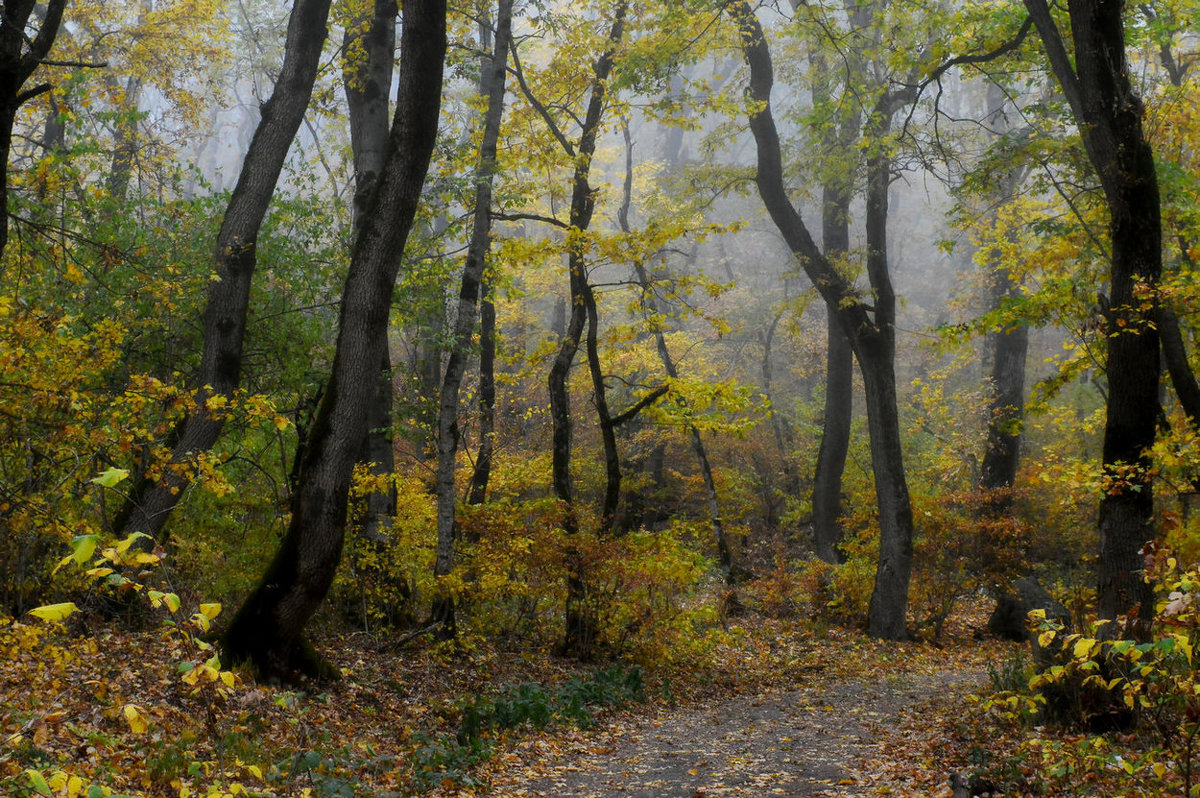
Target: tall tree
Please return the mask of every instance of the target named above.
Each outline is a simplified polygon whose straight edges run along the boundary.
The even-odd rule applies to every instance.
[[[202,321],[204,342],[200,366],[196,378],[196,407],[177,429],[170,461],[157,481],[144,476],[135,487],[118,523],[129,533],[138,532],[157,539],[190,481],[196,456],[213,447],[223,426],[219,397],[229,396],[239,387],[251,284],[257,261],[257,238],[287,155],[309,104],[326,38],[330,0],[295,0],[289,21],[281,72],[270,99],[262,106],[260,118],[215,242],[215,276],[209,285],[207,302]]]
[[[456,486],[456,467],[459,439],[458,420],[461,386],[469,356],[470,341],[476,324],[477,306],[491,242],[492,186],[496,168],[497,148],[503,111],[508,56],[511,40],[512,0],[498,0],[493,57],[479,80],[481,93],[487,97],[479,159],[475,172],[475,191],[472,229],[464,264],[449,356],[440,392],[437,441],[438,455],[436,478],[437,506],[437,551],[434,574],[445,577],[453,568],[456,505],[458,497]],[[454,607],[451,597],[439,596],[432,617],[443,624],[443,634],[452,634],[454,629]]]
[[[25,102],[51,89],[47,82],[27,88],[25,84],[46,58],[59,31],[66,0],[50,0],[36,32],[32,37],[28,31],[36,4],[35,0],[4,0],[2,8],[3,16],[0,26],[0,256],[5,251],[8,237],[8,167],[12,144],[13,128],[18,111]]]
[[[350,127],[350,137],[355,179],[353,206],[353,226],[356,233],[361,231],[375,185],[384,166],[387,152],[389,98],[394,70],[395,32],[398,10],[396,0],[373,0],[370,13],[352,21],[346,28],[343,45],[346,55],[343,77]],[[392,431],[393,400],[392,367],[389,347],[385,345],[376,378],[375,398],[370,407],[369,428],[361,460],[368,464],[372,474],[389,480],[395,469],[394,445]],[[394,486],[384,490],[373,490],[365,496],[360,530],[369,539],[379,539],[395,509],[396,493]]]
[[[291,523],[280,547],[257,587],[239,609],[221,640],[231,660],[250,660],[263,673],[289,678],[295,671],[330,674],[304,641],[303,630],[329,590],[342,552],[350,478],[368,430],[367,413],[386,336],[392,294],[403,251],[411,231],[437,134],[446,48],[446,8],[444,0],[409,0],[404,5],[397,102],[384,169],[379,178],[362,230],[356,239],[343,292],[333,367],[304,457],[299,484],[293,499]]]
[[[913,519],[902,455],[894,371],[895,297],[887,267],[886,238],[887,196],[890,179],[890,159],[881,141],[887,135],[895,100],[886,94],[872,110],[865,133],[873,140],[867,162],[867,271],[874,296],[871,305],[862,299],[853,285],[820,250],[788,196],[784,183],[781,146],[771,107],[770,95],[774,80],[772,60],[762,28],[751,6],[743,0],[728,6],[740,30],[743,53],[750,72],[747,92],[750,127],[757,146],[757,188],[769,215],[846,334],[863,374],[880,529],[880,551],[868,620],[870,634],[889,640],[907,637],[906,618],[907,596],[912,564]]]
[[[1148,451],[1155,440],[1160,370],[1159,335],[1154,323],[1155,295],[1162,269],[1160,197],[1153,152],[1142,125],[1143,104],[1132,87],[1125,47],[1123,0],[1067,0],[1073,58],[1047,0],[1023,0],[1043,43],[1052,71],[1070,107],[1090,161],[1099,178],[1110,215],[1109,233],[1111,252],[1106,318],[1108,387],[1103,452],[1105,491],[1099,507],[1100,544],[1098,610],[1103,619],[1141,610],[1146,618],[1153,610],[1150,587],[1142,577],[1141,547],[1155,536],[1153,482]]]

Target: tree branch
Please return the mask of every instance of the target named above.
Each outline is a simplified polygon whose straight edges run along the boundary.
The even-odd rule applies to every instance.
[[[610,427],[615,428],[631,420],[642,410],[655,402],[667,393],[670,388],[666,385],[662,385],[650,393],[643,397],[636,403],[628,409],[622,413],[609,419],[608,424]]]

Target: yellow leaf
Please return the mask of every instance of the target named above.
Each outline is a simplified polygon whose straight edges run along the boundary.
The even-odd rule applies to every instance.
[[[42,606],[29,611],[29,614],[46,621],[61,621],[78,610],[76,604],[72,602],[66,602],[55,604]]]
[[[278,431],[284,431],[290,424],[289,420],[282,416],[276,415],[273,422]]]
[[[211,621],[216,619],[222,610],[222,603],[201,603],[199,606],[199,612],[205,616]]]
[[[1093,639],[1083,637],[1076,642],[1073,650],[1073,654],[1076,659],[1083,659],[1089,657],[1093,648],[1097,641]]]
[[[148,717],[143,709],[133,704],[128,704],[123,707],[123,713],[129,725],[132,732],[136,734],[143,734],[147,732],[149,724]]]
[[[223,671],[219,673],[221,680],[230,688],[234,688],[236,678],[234,673],[229,671]]]

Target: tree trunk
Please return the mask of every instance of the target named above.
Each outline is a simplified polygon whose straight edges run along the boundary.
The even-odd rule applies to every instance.
[[[224,424],[220,415],[209,412],[206,403],[210,398],[230,395],[239,387],[251,282],[256,265],[256,240],[286,157],[309,103],[326,35],[330,0],[296,0],[289,20],[283,65],[272,96],[265,104],[222,223],[215,248],[215,278],[209,285],[207,303],[203,316],[203,352],[196,383],[196,407],[177,429],[171,459],[160,480],[153,483],[143,478],[134,489],[129,503],[121,514],[125,533],[139,532],[160,540],[163,527],[193,476],[196,456],[213,447]]]
[[[495,448],[495,400],[496,313],[492,293],[492,280],[486,269],[481,283],[480,316],[479,409],[479,447],[476,456],[468,502],[473,505],[482,505],[486,499]]]
[[[1102,619],[1140,612],[1143,621],[1153,614],[1152,590],[1143,577],[1142,545],[1155,537],[1153,489],[1149,451],[1155,439],[1160,371],[1159,336],[1154,323],[1155,292],[1161,273],[1161,208],[1153,153],[1142,127],[1143,106],[1130,84],[1125,48],[1122,0],[1068,0],[1074,52],[1073,64],[1045,0],[1024,0],[1043,42],[1053,71],[1071,107],[1088,156],[1099,177],[1110,213],[1111,262],[1110,267],[1111,311],[1107,319],[1108,347],[1106,367],[1108,390],[1103,452],[1106,489],[1099,508],[1100,549],[1098,607]]]
[[[989,410],[987,443],[980,473],[980,487],[994,494],[998,510],[1008,509],[1012,500],[1011,491],[1018,469],[1023,416],[1025,369],[1028,346],[1028,327],[1022,322],[1011,327],[991,332],[989,344],[992,351],[991,385],[993,394]],[[1017,288],[1004,268],[992,263],[993,307],[998,307],[1003,298],[1015,295]]]
[[[853,413],[853,352],[846,334],[838,322],[836,312],[830,312],[827,325],[826,379],[821,443],[818,450],[812,498],[813,536],[815,554],[828,563],[837,563],[843,560],[839,547],[842,541],[842,480],[848,454]]]
[[[66,0],[49,0],[40,28],[33,40],[27,39],[26,28],[35,6],[34,0],[3,0],[3,22],[0,26],[0,256],[2,256],[8,240],[8,163],[11,151],[12,131],[18,110],[23,103],[51,88],[49,84],[43,84],[24,90],[25,83],[48,53],[58,33]]]
[[[441,577],[449,575],[453,568],[456,504],[458,497],[456,486],[456,463],[458,447],[458,420],[460,389],[468,358],[471,339],[475,324],[478,298],[490,248],[492,191],[503,108],[508,54],[511,40],[512,0],[499,0],[493,58],[481,81],[481,91],[488,99],[475,182],[476,187],[472,231],[463,271],[450,353],[440,393],[438,428],[437,501],[437,547],[435,575]],[[442,634],[448,636],[454,633],[454,606],[450,596],[437,596],[432,617],[443,624]]]
[[[356,234],[361,231],[370,199],[387,155],[389,98],[395,60],[395,31],[398,9],[395,0],[374,0],[370,17],[352,21],[345,32],[343,46],[346,53],[361,54],[358,60],[347,62],[343,75],[350,127],[350,136],[355,175],[355,191],[353,201],[353,225]],[[392,478],[395,468],[393,433],[393,372],[385,328],[383,351],[378,367],[374,397],[369,412],[369,430],[360,461],[368,464],[372,476]],[[385,491],[371,491],[364,499],[358,532],[371,541],[382,542],[395,510],[396,494],[394,483]]]
[[[816,555],[826,562],[837,563],[843,559],[839,547],[842,540],[842,482],[849,449],[853,416],[853,349],[839,322],[836,308],[827,308],[827,340],[825,389],[822,434],[815,470],[812,500],[813,543]],[[822,189],[822,251],[836,267],[850,252],[849,223],[853,178],[853,173],[826,175]],[[823,148],[829,157],[840,159],[851,157],[860,132],[862,114],[856,102],[836,109],[823,138]],[[818,48],[814,46],[813,67],[816,78],[813,91],[814,108],[832,106],[832,74]],[[851,13],[849,21],[853,30],[864,29],[869,22],[871,6],[862,3]],[[851,57],[847,83],[864,70],[859,57]]]
[[[334,576],[342,551],[350,479],[367,431],[367,412],[375,382],[400,258],[411,230],[437,134],[446,43],[446,12],[444,0],[407,0],[404,11],[397,106],[389,140],[387,159],[361,232],[355,242],[342,299],[334,364],[303,462],[299,486],[293,498],[292,519],[283,542],[263,578],[234,617],[222,640],[230,661],[250,660],[263,674],[290,679],[296,672],[330,674],[303,641],[303,629],[326,595]]]
[[[570,473],[571,445],[571,423],[567,380],[588,316],[588,297],[594,302],[586,271],[584,242],[577,240],[568,247],[568,267],[571,300],[567,327],[549,374],[548,382],[553,428],[552,457],[552,477],[554,494],[564,507],[564,531],[573,535],[579,528],[574,502]],[[608,39],[609,48],[595,63],[592,90],[577,145],[567,150],[576,163],[573,178],[569,222],[570,231],[586,231],[590,225],[594,209],[594,195],[589,183],[590,169],[605,106],[607,82],[613,67],[616,47],[623,37],[628,3],[622,0],[616,8]],[[562,650],[566,655],[585,660],[591,657],[596,630],[594,617],[588,608],[581,555],[572,548],[567,551],[568,588],[565,618],[565,632]],[[599,396],[603,391],[602,378],[597,386],[593,369],[593,382]]]
[[[888,278],[885,240],[889,165],[885,156],[874,154],[868,166],[868,273],[875,295],[874,317],[849,282],[820,251],[800,215],[792,205],[784,187],[781,148],[770,104],[773,70],[770,54],[760,25],[750,5],[742,0],[729,7],[741,29],[743,52],[751,73],[747,96],[755,105],[749,120],[756,144],[758,168],[756,182],[763,203],[782,235],[846,333],[863,375],[881,534],[880,554],[869,612],[869,633],[884,639],[904,639],[907,635],[905,621],[912,552],[912,515],[902,457],[893,367],[895,298]],[[880,117],[883,134],[891,114]]]

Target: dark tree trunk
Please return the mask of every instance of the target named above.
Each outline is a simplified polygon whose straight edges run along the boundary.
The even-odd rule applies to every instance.
[[[1074,54],[1073,64],[1045,0],[1024,0],[1043,42],[1053,71],[1071,107],[1088,156],[1099,177],[1110,213],[1111,264],[1110,269],[1111,310],[1107,318],[1108,346],[1106,369],[1109,390],[1102,459],[1108,484],[1099,509],[1100,541],[1098,609],[1102,619],[1140,612],[1144,620],[1153,613],[1152,590],[1143,577],[1142,545],[1155,537],[1153,487],[1148,451],[1155,440],[1160,370],[1159,336],[1154,323],[1154,295],[1162,270],[1160,200],[1153,153],[1142,127],[1143,106],[1130,84],[1123,25],[1122,0],[1068,0]]]
[[[196,457],[214,445],[224,424],[221,416],[207,411],[207,399],[232,394],[240,383],[242,357],[252,277],[255,270],[257,238],[286,157],[309,103],[326,35],[330,0],[296,0],[289,21],[283,66],[272,96],[262,107],[260,119],[225,214],[215,246],[215,279],[209,283],[207,303],[203,316],[203,352],[196,383],[196,408],[177,430],[171,458],[161,479],[154,483],[143,478],[135,488],[120,521],[126,533],[139,532],[160,540],[162,529],[192,478]]]
[[[229,661],[252,661],[262,673],[288,679],[297,672],[329,674],[304,642],[303,629],[326,595],[334,576],[342,551],[350,479],[367,431],[367,411],[374,387],[400,258],[411,230],[437,134],[446,43],[446,12],[444,0],[407,0],[404,10],[397,106],[389,140],[386,163],[354,247],[342,299],[334,364],[303,461],[299,486],[293,498],[292,519],[283,542],[262,580],[234,617],[222,639]]]
[[[813,543],[816,555],[826,562],[837,563],[843,558],[839,548],[842,540],[842,482],[849,449],[853,416],[853,349],[838,319],[837,308],[827,308],[827,338],[825,390],[822,433],[815,470],[812,500]],[[835,266],[850,253],[849,224],[853,177],[852,173],[826,175],[822,192],[822,248],[825,255]],[[823,149],[831,157],[842,159],[851,156],[861,128],[861,112],[854,102],[836,110],[824,136]],[[814,107],[832,107],[832,76],[823,56],[817,55],[812,59],[816,80],[813,92]],[[870,5],[862,4],[851,13],[850,24],[855,31],[869,24]],[[847,81],[854,80],[863,70],[859,58],[854,57],[849,61]]]
[[[838,321],[836,313],[830,312],[827,326],[826,377],[822,435],[817,457],[812,498],[813,533],[814,549],[817,556],[826,562],[837,563],[843,559],[839,548],[842,541],[842,480],[849,449],[851,425],[853,414],[853,375],[854,355],[847,336]]]
[[[584,243],[578,240],[568,247],[568,266],[571,301],[567,326],[549,374],[548,383],[553,428],[552,451],[552,479],[555,496],[564,506],[564,531],[572,535],[579,529],[570,474],[571,444],[571,422],[567,380],[587,321],[589,300],[594,307],[594,297],[587,277]],[[571,231],[586,231],[591,224],[595,198],[589,182],[590,168],[605,107],[607,82],[614,64],[615,49],[623,37],[627,3],[623,0],[616,7],[608,39],[609,48],[595,63],[592,89],[577,145],[571,147],[560,134],[560,141],[576,164],[573,177],[569,223]],[[568,583],[563,654],[580,659],[590,659],[595,636],[595,620],[588,608],[581,557],[575,550],[567,552]],[[599,398],[603,395],[603,377],[597,382],[593,367],[593,384]]]
[[[457,493],[455,472],[458,447],[458,419],[460,390],[467,363],[481,285],[490,249],[492,190],[504,100],[507,63],[511,37],[512,0],[499,0],[497,15],[494,55],[481,80],[480,90],[488,99],[475,182],[476,189],[472,231],[464,266],[449,357],[440,393],[438,429],[437,500],[437,546],[435,576],[447,576],[453,568]],[[432,616],[443,624],[442,635],[452,635],[454,630],[454,609],[451,597],[438,596]]]
[[[1200,430],[1200,387],[1189,361],[1177,317],[1173,310],[1165,305],[1160,305],[1157,311],[1157,323],[1161,340],[1163,359],[1178,399],[1193,429]]]
[[[18,109],[24,102],[50,89],[50,84],[42,84],[25,90],[25,83],[48,53],[58,33],[66,0],[49,0],[39,31],[32,40],[28,39],[25,31],[36,4],[34,0],[3,0],[3,22],[0,26],[0,257],[6,248],[8,237],[8,163],[11,151],[12,131]]]
[[[880,554],[869,612],[869,633],[884,639],[901,639],[907,636],[905,615],[912,554],[912,515],[902,457],[893,365],[895,299],[887,272],[886,245],[887,189],[891,170],[886,158],[875,154],[868,164],[867,270],[875,296],[874,314],[857,295],[853,286],[819,250],[804,222],[790,202],[784,185],[781,149],[770,105],[773,70],[769,50],[751,5],[737,1],[730,8],[741,28],[743,51],[750,70],[749,98],[757,107],[748,120],[756,142],[758,165],[756,182],[763,203],[784,238],[846,333],[863,374],[881,533]],[[871,132],[883,135],[891,109],[875,114],[882,126]]]
[[[370,199],[379,175],[383,169],[387,153],[389,97],[394,69],[396,24],[398,9],[395,0],[375,0],[369,19],[354,20],[344,35],[343,48],[350,53],[362,52],[359,60],[347,63],[343,76],[350,126],[350,139],[355,172],[355,190],[353,202],[353,223],[356,234],[361,231]],[[369,429],[361,460],[369,464],[372,475],[391,477],[395,470],[393,431],[393,386],[391,358],[384,328],[385,339],[376,379],[374,398],[369,411]],[[364,499],[358,531],[368,540],[381,542],[395,510],[396,492],[392,484],[387,491],[371,491]]]
[[[1025,369],[1028,346],[1028,327],[1019,321],[1014,326],[991,333],[989,343],[992,352],[991,385],[993,393],[989,409],[987,443],[980,473],[980,488],[995,494],[997,509],[1005,509],[1011,505],[1011,491],[1018,470],[1023,417]],[[1014,296],[1017,288],[1003,267],[993,263],[993,307],[998,307],[1003,298]]]
[[[979,477],[979,487],[990,495],[986,512],[994,514],[1008,514],[1012,508],[1012,489],[1018,472],[1024,412],[1024,388],[1028,341],[1028,326],[1019,322],[1012,326],[989,333],[987,345],[991,358],[990,386],[992,393],[989,409],[987,442]],[[999,248],[988,252],[985,277],[988,281],[988,310],[999,310],[1004,302],[1020,297],[1020,284],[1012,279],[1009,269],[1002,261]],[[989,114],[988,119],[995,134],[1001,142],[1012,129],[1004,109],[1007,99],[1000,87],[990,86],[988,92]],[[1028,167],[1017,167],[1004,174],[998,185],[1000,207],[1012,201],[1028,174]]]

